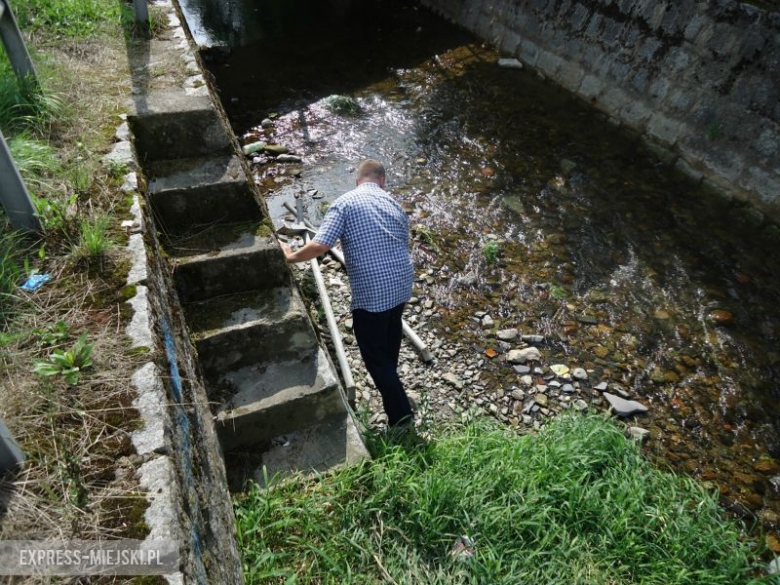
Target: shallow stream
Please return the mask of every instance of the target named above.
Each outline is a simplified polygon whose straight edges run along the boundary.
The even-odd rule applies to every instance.
[[[774,253],[779,243],[748,208],[703,189],[597,111],[532,72],[498,67],[498,54],[477,39],[408,2],[226,2],[239,34],[211,40],[233,45],[204,52],[237,135],[246,143],[259,139],[282,144],[304,159],[301,164],[282,164],[257,154],[252,169],[275,219],[285,215],[282,203],[302,194],[316,224],[329,202],[354,185],[354,167],[366,156],[382,160],[389,169],[388,186],[408,210],[415,235],[414,260],[441,315],[439,333],[471,344],[476,355],[496,346],[474,314],[488,311],[496,321],[495,329],[512,327],[548,338],[542,349],[547,363],[578,363],[593,371],[590,379],[610,381],[650,407],[650,414],[637,422],[653,432],[646,450],[660,462],[716,485],[733,511],[762,518],[771,548],[780,553],[777,529],[780,510],[780,255]],[[499,357],[486,361],[483,382],[505,387],[515,383],[517,376]],[[335,93],[356,99],[360,113],[334,113],[325,99]],[[489,263],[490,248],[498,249],[498,262]],[[189,0],[191,11],[207,0]]]

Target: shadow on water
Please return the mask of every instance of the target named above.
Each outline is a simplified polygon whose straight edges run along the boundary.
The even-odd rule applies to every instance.
[[[472,318],[475,311],[489,311],[500,324],[548,336],[546,361],[583,365],[592,371],[591,382],[605,380],[652,405],[649,418],[639,423],[654,431],[649,452],[676,468],[717,484],[725,498],[746,505],[776,531],[780,506],[780,277],[780,259],[765,252],[777,246],[745,206],[710,194],[647,149],[637,137],[613,127],[603,115],[530,72],[498,68],[496,54],[465,33],[404,2],[372,2],[308,29],[306,22],[249,47],[210,53],[210,65],[236,130],[248,137],[281,142],[303,156],[305,164],[295,169],[258,156],[252,170],[268,196],[271,213],[284,214],[278,201],[318,190],[329,201],[351,185],[350,168],[364,156],[380,157],[390,167],[392,190],[406,206],[418,238],[414,253],[417,268],[430,270],[433,283],[426,291],[444,312],[440,334],[468,341],[479,353],[492,344]],[[363,111],[353,119],[329,112],[319,100],[330,93],[353,94]],[[482,377],[485,387],[508,388],[518,380],[504,364],[487,361]],[[500,262],[487,264],[482,247],[490,240],[500,242]],[[273,111],[280,114],[273,129],[260,130],[259,122]],[[286,9],[304,11],[307,2],[290,3]]]
[[[387,77],[391,69],[412,67],[459,42],[465,42],[467,35],[455,33],[449,26],[446,35],[440,34],[443,22],[426,12],[419,11],[402,2],[392,7],[378,1],[344,2],[341,10],[333,11],[330,3],[312,1],[251,3],[264,15],[260,39],[248,46],[231,47],[228,60],[224,58],[224,50],[220,48],[203,51],[203,56],[215,78],[215,83],[236,132],[240,135],[259,123],[258,112],[289,112],[334,93],[348,94]],[[273,11],[265,9],[273,5]]]

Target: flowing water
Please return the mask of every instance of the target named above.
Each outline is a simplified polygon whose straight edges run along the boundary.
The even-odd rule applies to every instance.
[[[364,157],[376,158],[387,164],[389,188],[407,209],[417,238],[413,256],[419,271],[429,270],[437,307],[442,307],[441,334],[466,340],[480,353],[489,346],[473,313],[488,310],[500,324],[547,336],[544,361],[577,364],[595,370],[592,378],[620,385],[650,407],[650,414],[638,422],[654,434],[646,450],[656,461],[715,484],[734,511],[760,517],[775,553],[780,549],[777,530],[780,507],[780,348],[780,261],[773,229],[761,230],[751,210],[705,190],[591,107],[529,71],[499,68],[496,52],[464,32],[408,2],[250,2],[226,2],[235,35],[225,34],[205,44],[231,44],[204,53],[236,132],[246,142],[260,139],[285,145],[304,159],[302,164],[280,164],[258,154],[252,168],[274,218],[284,215],[282,203],[302,194],[315,224],[331,200],[354,185],[354,167]],[[489,361],[483,381],[506,387],[517,381],[510,367]],[[334,113],[326,103],[330,94],[350,95],[360,105],[360,113]],[[498,242],[499,260],[493,265],[485,259],[486,243]],[[185,12],[204,10],[208,0],[189,0]],[[262,129],[261,120],[273,116],[273,128]]]

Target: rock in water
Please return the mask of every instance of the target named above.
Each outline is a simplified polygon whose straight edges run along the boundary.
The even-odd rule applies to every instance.
[[[278,155],[285,154],[289,152],[288,148],[282,145],[274,144],[268,144],[263,147],[264,151],[269,153],[273,155]]]
[[[605,392],[603,395],[607,400],[617,416],[626,417],[636,413],[642,414],[648,412],[648,408],[639,402],[631,400],[627,400],[612,394]]]
[[[282,154],[278,156],[275,161],[285,163],[298,163],[302,162],[302,158],[300,156],[288,154]]]
[[[529,361],[540,361],[542,358],[540,351],[534,347],[530,347],[523,349],[510,351],[507,355],[507,361],[513,364],[523,364]]]

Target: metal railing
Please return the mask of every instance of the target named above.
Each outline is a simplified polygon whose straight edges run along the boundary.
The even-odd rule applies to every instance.
[[[33,203],[14,162],[2,132],[0,134],[0,202],[14,228],[41,232],[42,228]],[[0,0],[0,37],[12,67],[20,84],[24,84],[27,91],[34,92],[41,91],[34,66],[26,47],[8,0]]]

